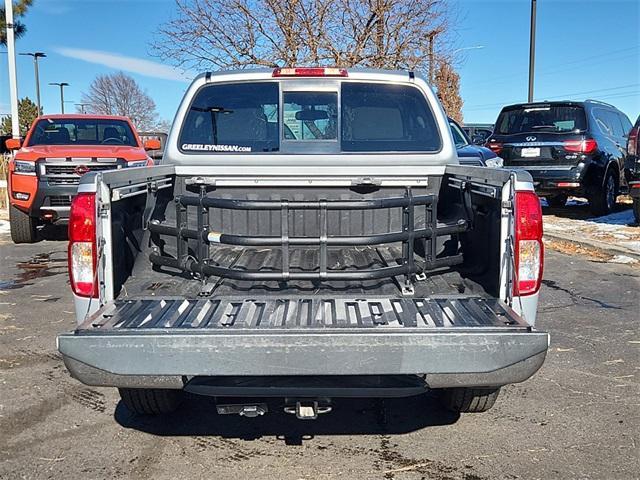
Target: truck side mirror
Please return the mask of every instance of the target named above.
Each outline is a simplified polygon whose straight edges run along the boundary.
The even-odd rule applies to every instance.
[[[10,138],[5,141],[6,148],[9,150],[17,150],[21,148],[21,140],[17,138]]]
[[[149,150],[160,150],[161,148],[161,143],[159,140],[155,139],[149,139],[144,142],[144,149],[148,151]]]

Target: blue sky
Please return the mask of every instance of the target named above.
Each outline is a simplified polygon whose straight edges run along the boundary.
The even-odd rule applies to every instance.
[[[183,74],[149,55],[149,44],[157,27],[171,16],[175,9],[173,0],[36,0],[24,20],[29,31],[17,44],[17,52],[44,51],[49,56],[40,62],[42,102],[46,113],[59,112],[59,90],[47,83],[65,81],[71,84],[65,92],[66,99],[78,102],[95,75],[121,70],[131,74],[154,99],[161,117],[171,120],[188,82]],[[634,120],[640,112],[640,2],[636,0],[538,0],[537,53],[535,99],[600,99],[616,105]],[[493,122],[502,105],[526,100],[528,72],[529,0],[504,0],[498,1],[458,0],[458,48],[479,47],[458,52],[465,122]],[[19,95],[35,98],[32,57],[18,57]],[[8,86],[6,54],[0,56],[0,114],[8,112]],[[73,111],[73,103],[67,103],[67,111]]]

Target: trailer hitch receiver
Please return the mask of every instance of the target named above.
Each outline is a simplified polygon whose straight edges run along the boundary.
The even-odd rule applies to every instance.
[[[296,402],[295,405],[288,405],[284,407],[284,412],[291,414],[295,414],[297,419],[304,420],[316,420],[320,414],[329,413],[332,409],[331,405],[321,404],[316,400],[301,400]]]

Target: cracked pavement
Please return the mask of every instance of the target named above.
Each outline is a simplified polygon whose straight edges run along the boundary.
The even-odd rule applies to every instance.
[[[535,478],[636,479],[640,470],[640,270],[629,266],[593,262],[548,250],[537,327],[551,332],[552,343],[545,365],[530,381],[504,388],[494,409],[484,414],[455,416],[442,410],[433,398],[420,397],[382,402],[371,400],[345,400],[335,403],[335,411],[314,422],[302,422],[276,410],[259,420],[217,415],[211,399],[190,397],[175,416],[155,419],[134,417],[119,403],[116,390],[85,387],[69,377],[55,349],[55,334],[75,327],[66,273],[66,242],[46,241],[33,245],[12,245],[7,235],[0,235],[0,479],[83,478],[89,479],[140,478],[169,479],[177,478],[356,479],[413,479],[462,480]]]

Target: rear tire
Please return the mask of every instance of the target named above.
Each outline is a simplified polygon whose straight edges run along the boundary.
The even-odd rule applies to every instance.
[[[145,389],[119,388],[120,397],[125,406],[133,413],[141,415],[158,415],[171,413],[175,411],[183,400],[183,391],[170,389]]]
[[[568,200],[568,195],[566,194],[562,193],[552,196],[546,197],[547,202],[550,207],[555,208],[562,208],[566,206],[567,198]]]
[[[495,403],[500,391],[500,386],[493,388],[457,388],[445,389],[441,397],[441,401],[444,407],[449,410],[458,413],[478,413],[485,412],[492,408]]]
[[[615,206],[617,197],[617,184],[613,169],[609,169],[606,175],[603,186],[589,197],[590,209],[593,214],[597,216],[601,216],[606,215],[612,212]]]
[[[633,211],[636,224],[640,224],[640,198],[633,198]]]
[[[35,243],[37,236],[36,228],[37,224],[37,220],[28,214],[23,212],[12,205],[10,205],[9,212],[11,237],[14,243],[18,244],[23,243]]]

